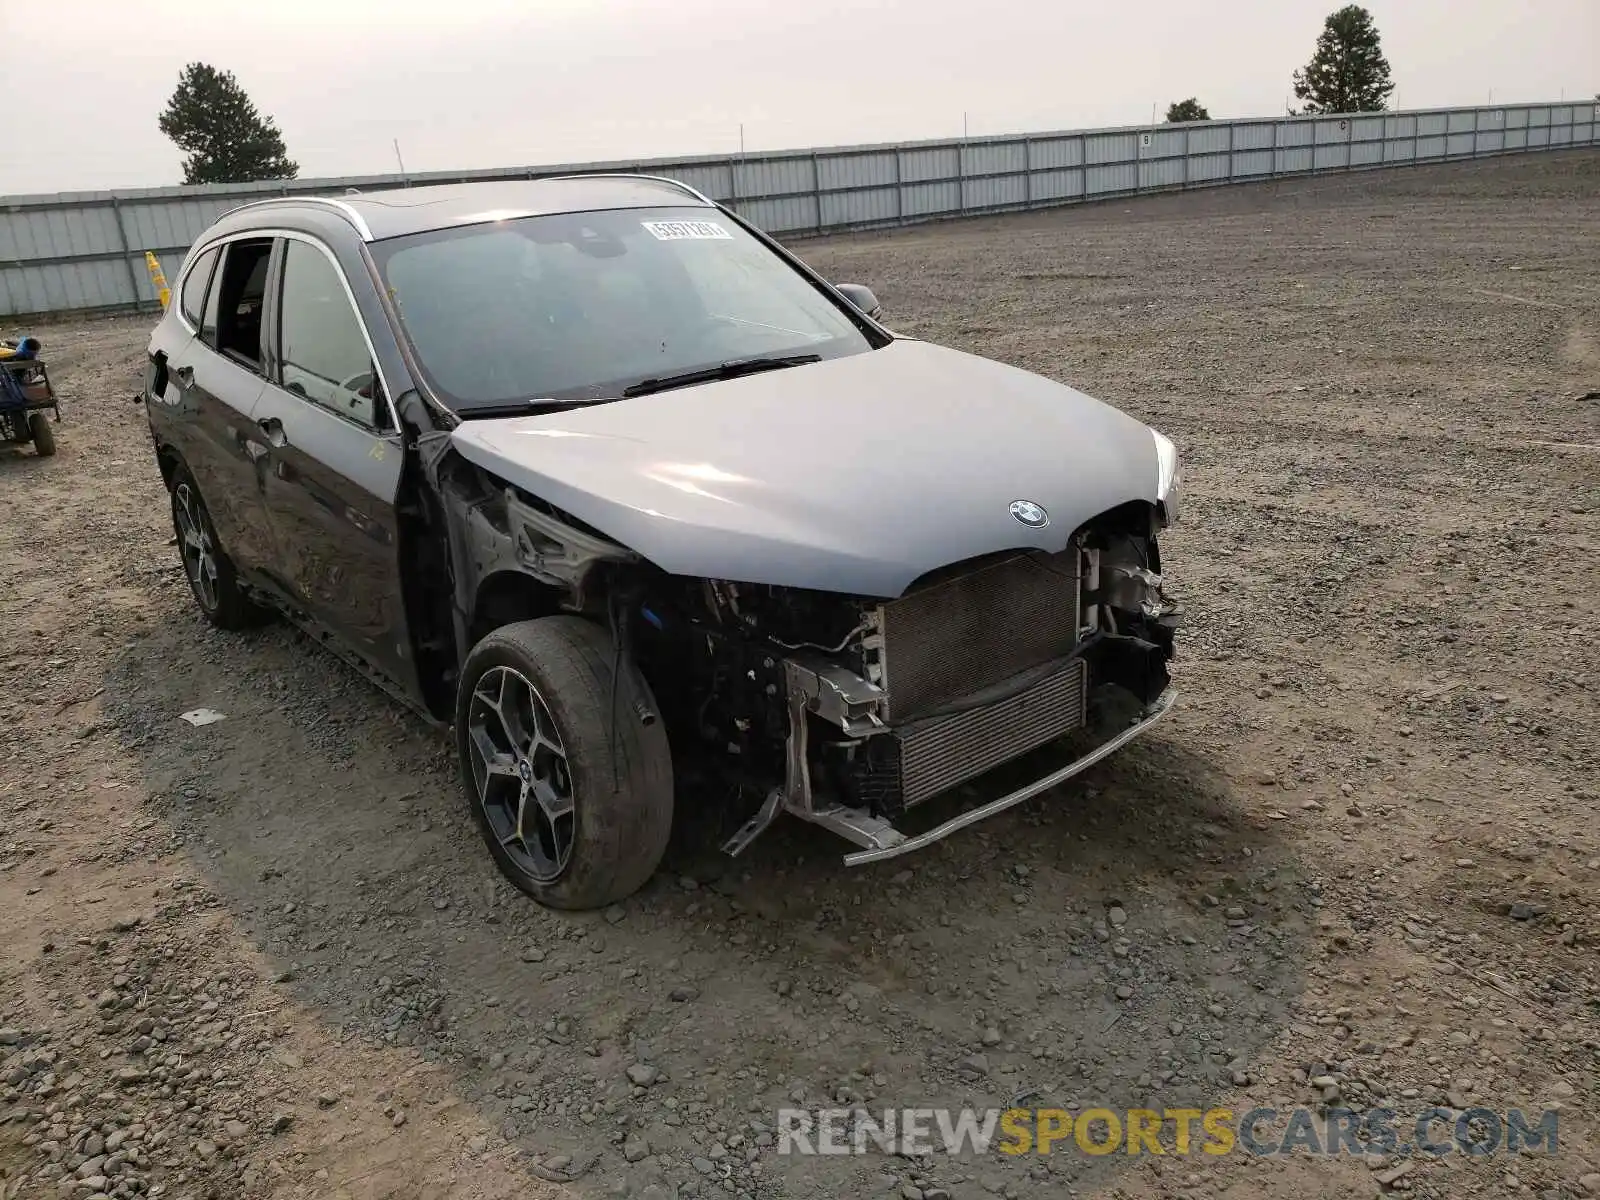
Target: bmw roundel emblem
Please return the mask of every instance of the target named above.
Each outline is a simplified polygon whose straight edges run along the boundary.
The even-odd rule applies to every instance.
[[[1048,514],[1043,507],[1031,501],[1018,499],[1012,502],[1009,507],[1009,511],[1015,520],[1024,525],[1033,528],[1041,528],[1047,525],[1049,520]]]

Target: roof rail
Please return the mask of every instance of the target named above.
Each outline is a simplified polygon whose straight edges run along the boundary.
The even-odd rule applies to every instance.
[[[679,180],[666,177],[641,173],[619,172],[591,172],[543,177],[549,179],[567,180],[574,179],[632,179],[666,184],[686,193],[708,206],[721,207],[718,203],[691,186]]]
[[[217,221],[246,209],[282,204],[316,204],[330,206],[351,223],[364,240],[371,241],[373,236],[370,228],[362,215],[348,203],[330,197],[310,195],[284,196],[268,197],[248,202],[228,210],[219,216]]]

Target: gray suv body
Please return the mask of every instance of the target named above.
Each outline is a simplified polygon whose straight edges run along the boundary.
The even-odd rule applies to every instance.
[[[190,587],[205,617],[226,629],[283,614],[426,716],[453,729],[465,798],[500,869],[540,902],[567,908],[608,904],[643,885],[664,855],[676,803],[724,820],[725,849],[738,854],[781,813],[819,823],[856,844],[851,864],[904,854],[1056,785],[1137,735],[1173,703],[1168,666],[1179,615],[1163,592],[1157,535],[1178,516],[1179,457],[1165,437],[1103,402],[1029,372],[890,332],[868,288],[828,283],[777,242],[681,183],[640,176],[582,176],[259,201],[225,214],[191,248],[150,346],[143,397]],[[1007,764],[1002,791],[912,834],[953,788]]]

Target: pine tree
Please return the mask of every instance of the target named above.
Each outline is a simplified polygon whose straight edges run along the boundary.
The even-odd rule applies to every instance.
[[[1169,123],[1210,120],[1210,115],[1206,108],[1199,103],[1197,98],[1192,97],[1185,100],[1171,104],[1167,111],[1166,120]]]
[[[1362,6],[1350,4],[1327,17],[1312,60],[1304,69],[1295,71],[1293,79],[1295,97],[1304,102],[1303,114],[1376,112],[1386,110],[1388,98],[1394,89],[1389,65],[1380,48],[1380,38],[1370,13]]]
[[[205,63],[193,62],[182,69],[177,86],[158,122],[160,130],[184,151],[184,183],[197,184],[296,178],[299,166],[287,158],[285,144],[273,120],[261,114],[230,72],[220,72]]]

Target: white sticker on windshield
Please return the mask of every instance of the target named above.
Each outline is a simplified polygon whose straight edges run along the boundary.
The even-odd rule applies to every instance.
[[[707,221],[647,221],[642,223],[643,227],[659,240],[704,239],[731,239],[731,234],[718,223]]]

